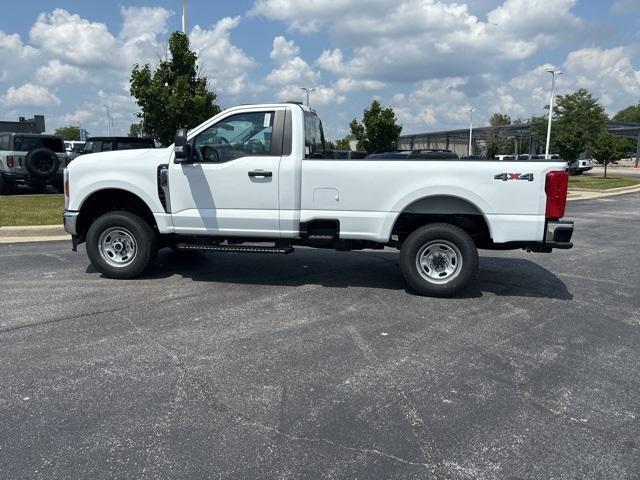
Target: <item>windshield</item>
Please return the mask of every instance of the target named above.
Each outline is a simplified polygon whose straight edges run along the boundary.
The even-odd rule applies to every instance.
[[[60,138],[42,137],[16,136],[14,140],[14,147],[15,151],[23,151],[28,152],[40,148],[46,148],[58,153],[65,153],[64,143]]]
[[[325,158],[324,139],[324,134],[322,124],[318,116],[309,112],[305,112],[304,116],[305,130],[305,158]]]

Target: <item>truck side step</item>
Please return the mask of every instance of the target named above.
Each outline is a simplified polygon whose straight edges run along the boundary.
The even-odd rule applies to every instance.
[[[294,252],[294,248],[290,246],[283,247],[271,246],[256,246],[234,245],[204,245],[181,243],[177,245],[177,249],[181,251],[203,251],[218,252],[241,253],[251,253],[274,254],[289,254]]]

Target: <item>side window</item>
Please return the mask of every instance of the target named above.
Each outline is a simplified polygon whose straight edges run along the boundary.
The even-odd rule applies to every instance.
[[[0,150],[7,151],[9,150],[9,141],[10,137],[7,135],[3,135],[5,136],[0,136]]]
[[[270,156],[272,149],[272,137],[275,112],[251,112],[230,116],[210,127],[198,135],[194,141],[194,154],[198,157],[193,160],[199,162],[226,162],[248,156]]]
[[[304,116],[305,134],[305,158],[325,158],[324,143],[324,134],[322,124],[318,116],[309,112],[305,112]]]
[[[104,141],[102,145],[102,147],[101,151],[112,151],[113,149],[113,142],[109,141]]]

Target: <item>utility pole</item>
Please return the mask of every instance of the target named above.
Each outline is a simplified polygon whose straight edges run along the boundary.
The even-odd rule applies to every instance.
[[[472,155],[472,144],[473,124],[473,116],[474,108],[469,108],[470,116],[469,140],[468,152],[468,156],[471,157]]]
[[[184,34],[188,34],[188,0],[182,0],[182,31]]]
[[[300,87],[300,89],[306,92],[306,106],[310,107],[310,93],[315,91],[315,88],[305,87]]]
[[[111,113],[111,109],[112,105],[110,104],[104,104],[106,105],[102,105],[106,108],[107,113],[108,127],[109,136],[113,136],[113,126]]]
[[[550,156],[550,150],[551,128],[553,111],[554,107],[555,89],[556,75],[560,75],[563,73],[560,71],[551,69],[546,71],[552,75],[552,85],[550,99],[549,108],[548,125],[546,142],[545,155],[545,159],[549,160]]]

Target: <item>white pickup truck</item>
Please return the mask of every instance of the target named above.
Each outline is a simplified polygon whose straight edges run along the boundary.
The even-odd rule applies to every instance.
[[[228,109],[190,131],[178,131],[174,145],[164,149],[109,152],[80,156],[65,171],[65,228],[73,237],[73,248],[84,241],[90,261],[101,274],[114,278],[132,278],[141,275],[153,260],[158,248],[243,253],[291,253],[296,245],[344,250],[395,248],[400,249],[400,267],[407,282],[418,294],[448,297],[466,287],[478,270],[478,249],[524,249],[541,252],[572,247],[573,222],[563,221],[567,192],[567,163],[556,161],[491,161],[440,159],[416,154],[400,160],[383,158],[339,160],[327,159],[324,154],[324,136],[321,121],[311,109],[295,103],[245,105]]]

